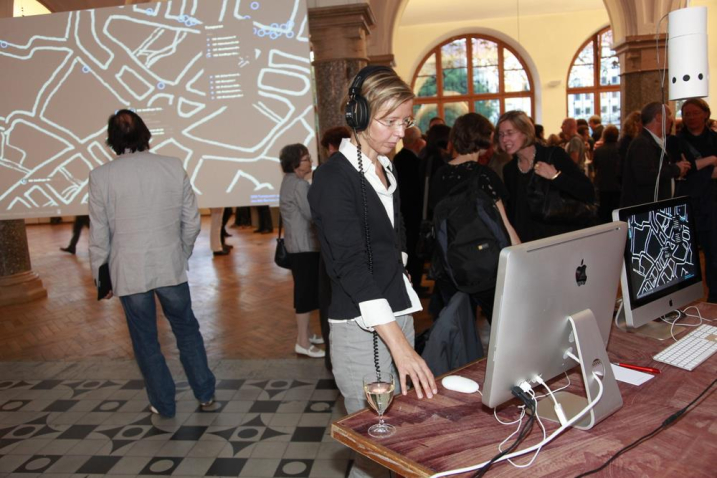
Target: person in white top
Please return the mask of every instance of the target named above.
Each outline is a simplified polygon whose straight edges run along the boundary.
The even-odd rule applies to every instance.
[[[435,380],[424,360],[413,349],[414,331],[412,313],[421,310],[421,305],[405,271],[405,239],[400,211],[400,201],[392,164],[387,157],[413,122],[411,118],[414,94],[408,85],[388,67],[367,67],[360,71],[350,87],[346,121],[353,130],[353,138],[343,140],[337,153],[315,171],[312,185],[309,191],[309,202],[321,245],[321,251],[332,286],[332,297],[329,311],[333,372],[348,412],[352,413],[366,406],[362,377],[378,368],[383,372],[393,372],[397,375],[396,391],[406,394],[408,379],[412,383],[419,398],[431,398],[438,392]],[[358,459],[350,476],[373,476],[374,472],[365,467],[368,463]],[[376,357],[372,343],[374,329],[378,336]]]

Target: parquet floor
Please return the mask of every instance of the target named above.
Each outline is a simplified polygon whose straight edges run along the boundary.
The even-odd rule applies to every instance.
[[[57,225],[27,225],[27,233],[33,270],[39,274],[48,292],[48,298],[26,304],[0,308],[0,361],[69,361],[131,359],[133,354],[122,308],[118,299],[98,302],[90,271],[87,246],[88,230],[84,229],[75,257],[60,251],[59,247],[66,246],[71,235],[71,222]],[[204,216],[201,233],[190,261],[189,281],[195,314],[199,319],[210,359],[282,359],[297,358],[293,351],[296,335],[292,295],[293,284],[290,272],[273,265],[275,234],[253,234],[253,228],[228,228],[232,236],[226,242],[235,246],[230,255],[214,257],[209,249],[209,218]],[[168,323],[163,318],[159,320],[160,338],[165,356],[176,359],[178,355]],[[422,312],[416,317],[417,331],[429,326],[427,314]],[[312,317],[312,329],[319,334],[318,314]]]

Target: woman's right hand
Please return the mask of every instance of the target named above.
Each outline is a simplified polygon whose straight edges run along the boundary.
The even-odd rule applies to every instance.
[[[407,396],[407,378],[409,376],[419,399],[423,398],[424,393],[428,398],[432,398],[434,394],[437,394],[437,386],[433,375],[425,362],[415,351],[408,341],[398,325],[396,321],[385,324],[374,326],[377,332],[387,345],[390,351],[398,373],[402,394]]]

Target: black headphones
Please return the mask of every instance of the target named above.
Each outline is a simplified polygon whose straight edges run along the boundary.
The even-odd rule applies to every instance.
[[[365,97],[361,95],[361,88],[366,78],[377,72],[382,71],[394,72],[391,68],[385,66],[375,65],[370,65],[361,69],[354,79],[348,90],[349,98],[345,108],[345,116],[348,126],[356,132],[364,131],[368,126],[370,118],[370,111],[368,103]]]

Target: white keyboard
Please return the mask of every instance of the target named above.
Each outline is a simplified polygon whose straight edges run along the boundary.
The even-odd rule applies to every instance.
[[[703,324],[671,345],[667,348],[653,357],[654,360],[687,370],[692,371],[716,352],[717,352],[717,327],[709,325]]]

